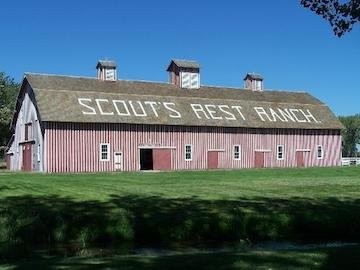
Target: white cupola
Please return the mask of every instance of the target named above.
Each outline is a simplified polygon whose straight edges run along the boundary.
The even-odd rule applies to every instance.
[[[200,89],[200,68],[199,64],[195,61],[187,60],[180,60],[172,59],[167,69],[169,73],[169,82],[178,86],[181,88],[190,89]]]
[[[104,81],[117,81],[116,66],[117,68],[116,63],[115,61],[103,60],[99,60],[96,67],[97,69],[97,78]]]
[[[263,78],[260,74],[248,73],[247,73],[244,79],[244,88],[247,89],[254,91],[263,91],[264,89]]]

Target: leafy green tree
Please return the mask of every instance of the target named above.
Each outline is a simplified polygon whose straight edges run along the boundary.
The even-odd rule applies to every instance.
[[[360,0],[304,0],[300,0],[301,5],[313,11],[324,18],[324,19],[328,20],[335,34],[340,37],[347,32],[351,31],[354,24],[360,21]]]
[[[342,132],[343,144],[343,148],[342,153],[344,157],[352,157],[356,156],[358,151],[357,147],[360,142],[360,114],[355,114],[357,115],[349,116],[343,116],[339,117],[340,122],[341,121],[345,128]]]
[[[12,119],[13,113],[14,108],[19,89],[19,84],[14,81],[14,79],[7,76],[4,72],[0,72],[0,149],[4,147],[7,143],[11,136],[10,131],[10,123]],[[1,157],[1,151],[0,152],[0,159]]]

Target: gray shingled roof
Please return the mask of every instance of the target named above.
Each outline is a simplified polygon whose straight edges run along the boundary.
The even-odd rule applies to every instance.
[[[100,65],[102,67],[106,67],[115,68],[117,66],[115,61],[109,60],[99,60],[96,67],[97,69]]]
[[[339,129],[343,127],[328,107],[317,99],[306,93],[272,91],[256,92],[231,88],[203,86],[199,89],[181,89],[174,85],[166,83],[159,83],[136,81],[117,81],[113,82],[103,81],[93,78],[87,78],[28,74],[24,77],[29,83],[34,91],[40,115],[42,121],[75,122],[125,123],[144,124],[184,125],[195,126],[217,126],[263,128],[293,128],[316,129]],[[276,121],[278,122],[261,121],[253,107],[262,107],[267,111],[271,108],[289,109],[293,108],[304,111],[309,110],[320,123],[309,122],[295,123],[290,121],[286,122]],[[246,120],[239,119],[235,121],[226,119],[226,114],[222,113],[222,119],[198,119],[192,110],[190,104],[209,105],[210,109],[217,105],[236,106],[241,106]],[[143,104],[147,101],[155,102],[158,109],[158,117],[153,113],[151,108],[147,107],[147,116],[141,117],[118,115],[114,109],[113,100],[133,101],[134,105],[138,101]],[[79,105],[78,98],[85,98],[90,100],[88,104],[96,109],[96,115],[88,115],[81,112],[87,109]],[[181,113],[181,118],[169,118],[170,111],[163,107],[164,102],[171,102],[176,105],[175,109]],[[105,99],[110,102],[102,102],[104,112],[113,112],[113,115],[101,115],[96,107],[95,99]],[[220,115],[218,107],[216,115]]]
[[[249,76],[252,80],[253,79],[263,80],[263,77],[259,74],[251,73],[247,73],[244,79],[245,81]]]
[[[200,65],[195,61],[191,60],[187,60],[173,59],[170,63],[167,69],[168,70],[173,63],[177,66],[181,68],[194,68],[199,69],[200,67]]]

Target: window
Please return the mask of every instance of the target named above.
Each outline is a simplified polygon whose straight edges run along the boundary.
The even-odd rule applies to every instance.
[[[27,141],[31,140],[32,138],[32,123],[29,123],[25,124],[25,131],[24,140]]]
[[[191,161],[192,159],[192,145],[188,144],[186,145],[185,146],[185,160],[187,161]]]
[[[233,148],[233,159],[236,160],[240,160],[241,158],[240,151],[241,153],[241,146],[239,145],[234,145]]]
[[[188,72],[181,72],[181,87],[184,88],[192,89],[196,89],[200,87],[200,76],[198,73]]]
[[[255,88],[257,91],[261,91],[262,89],[262,82],[260,80],[256,80],[258,81],[255,81]]]
[[[111,145],[107,143],[103,143],[101,144],[100,145],[100,161],[109,161],[110,159],[109,150],[110,146]]]
[[[277,148],[277,160],[283,160],[284,158],[284,146],[282,145],[278,145]]]
[[[317,148],[317,157],[318,159],[322,159],[323,157],[323,149],[322,145],[318,145]]]
[[[115,69],[105,69],[105,80],[107,81],[112,80],[110,81],[115,81],[116,79],[115,73]]]

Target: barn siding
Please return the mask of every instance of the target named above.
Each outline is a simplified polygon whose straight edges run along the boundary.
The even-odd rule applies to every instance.
[[[310,152],[304,152],[305,166],[340,166],[341,152],[341,138],[339,130],[306,130],[262,129],[213,127],[193,127],[153,125],[72,123],[49,123],[45,124],[46,160],[46,172],[81,172],[114,171],[114,152],[122,151],[123,155],[123,170],[128,171],[140,170],[139,147],[171,147],[171,164],[173,170],[207,169],[207,150],[212,149],[225,149],[219,152],[219,168],[249,168],[254,167],[255,149],[270,150],[270,152],[265,152],[265,167],[296,167],[296,149],[310,149]],[[110,161],[99,161],[100,143],[110,143]],[[193,156],[192,161],[185,161],[185,156],[184,148],[185,144],[193,144]],[[241,145],[241,160],[233,160],[233,146],[237,144]],[[277,160],[276,149],[278,144],[284,145],[285,160]],[[317,145],[322,145],[324,150],[324,159],[317,159]]]

